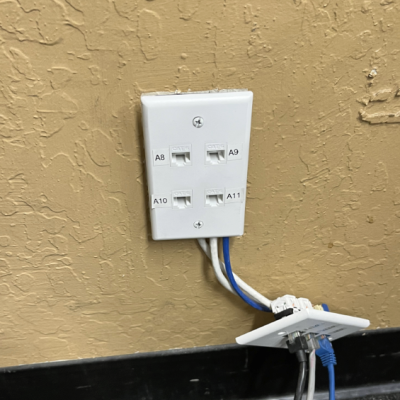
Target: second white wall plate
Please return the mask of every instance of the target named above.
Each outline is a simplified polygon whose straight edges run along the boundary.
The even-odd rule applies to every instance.
[[[287,348],[286,342],[288,339],[288,334],[299,331],[304,334],[313,333],[317,336],[324,335],[329,336],[331,340],[334,340],[366,328],[370,325],[370,321],[365,319],[329,312],[311,309],[306,309],[288,316],[236,338],[237,344],[270,347]]]

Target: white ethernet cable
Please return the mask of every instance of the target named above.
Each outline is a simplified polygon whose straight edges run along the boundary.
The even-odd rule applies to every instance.
[[[231,292],[231,293],[236,294],[236,293],[224,275],[222,271],[223,267],[222,269],[221,263],[218,256],[218,250],[217,239],[210,239],[211,259],[214,270],[215,273],[217,278],[221,285]],[[207,244],[205,240],[203,241]]]
[[[232,288],[230,284],[222,272],[225,272],[225,264],[219,260],[218,255],[218,238],[210,238],[210,248],[205,239],[198,239],[199,244],[207,256],[211,259],[217,278],[221,284],[223,286],[233,293],[236,294],[236,293]],[[271,300],[270,300],[262,295],[253,288],[246,283],[239,277],[235,274],[233,274],[237,284],[244,291],[249,295],[256,301],[261,304],[267,306],[265,307],[271,308]]]
[[[304,309],[323,309],[319,306],[313,306],[309,300],[305,298],[297,298],[291,295],[285,295],[272,301],[262,295],[253,288],[244,282],[240,277],[233,273],[236,282],[241,289],[245,292],[254,300],[260,304],[268,307],[275,314],[290,308],[293,309],[293,314]],[[223,286],[232,293],[237,294],[232,287],[230,283],[225,276],[226,274],[225,264],[218,258],[218,238],[210,238],[211,251],[206,239],[198,239],[198,243],[206,255],[211,259],[214,270],[218,280],[221,284]],[[212,255],[212,250],[215,245],[214,253]]]
[[[314,349],[310,352],[309,357],[309,371],[308,384],[307,395],[306,400],[313,400],[314,398],[315,388],[315,384],[316,364],[316,350]]]

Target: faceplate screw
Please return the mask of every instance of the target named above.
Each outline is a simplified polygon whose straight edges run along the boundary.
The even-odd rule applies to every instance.
[[[203,228],[201,227],[205,224],[201,221],[197,221],[195,222],[194,222],[193,226],[197,229]]]
[[[204,122],[203,118],[199,116],[198,116],[193,119],[193,125],[197,128],[201,128],[203,126]]]

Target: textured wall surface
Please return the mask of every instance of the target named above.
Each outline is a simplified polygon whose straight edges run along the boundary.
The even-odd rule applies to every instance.
[[[363,1],[351,0],[253,0],[247,4],[239,0],[5,0],[0,6],[0,366],[64,359],[90,357],[234,342],[234,337],[270,320],[265,314],[254,312],[220,287],[195,241],[155,242],[150,240],[140,114],[140,94],[158,90],[200,90],[218,88],[248,88],[255,92],[245,237],[233,240],[232,255],[235,271],[270,299],[287,293],[329,303],[331,310],[370,318],[374,327],[400,326],[400,161],[400,33],[398,0]]]

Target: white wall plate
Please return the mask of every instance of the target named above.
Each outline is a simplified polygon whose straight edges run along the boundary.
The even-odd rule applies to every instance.
[[[323,334],[328,336],[334,340],[366,328],[370,325],[370,321],[365,319],[323,311],[306,309],[286,317],[250,332],[236,338],[237,344],[268,347],[287,348],[286,342],[288,334],[298,331],[305,333],[313,333],[318,336]]]
[[[142,95],[142,104],[143,122],[152,232],[152,236],[154,240],[170,239],[236,236],[242,235],[244,230],[245,203],[253,92],[248,91],[226,91],[220,92],[159,95]]]

